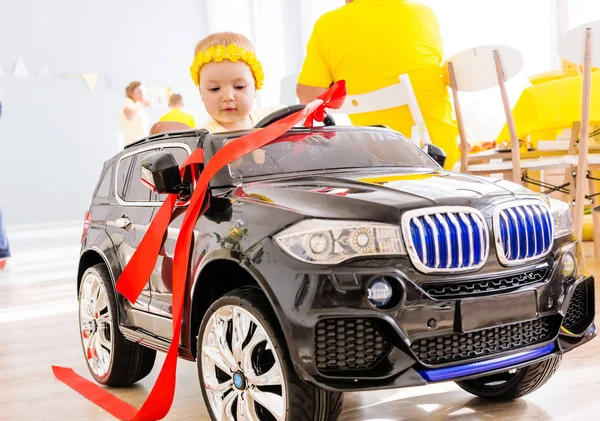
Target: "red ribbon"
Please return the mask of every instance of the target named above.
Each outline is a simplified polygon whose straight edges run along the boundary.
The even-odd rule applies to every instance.
[[[341,80],[332,85],[329,89],[317,98],[324,100],[307,118],[304,124],[307,127],[313,127],[314,120],[321,122],[325,119],[326,115],[325,108],[338,109],[342,106],[346,96],[346,88],[345,81]]]
[[[176,369],[187,273],[193,230],[197,220],[206,210],[208,202],[205,198],[210,181],[220,169],[232,162],[268,144],[283,135],[295,125],[304,119],[306,127],[312,127],[315,120],[322,121],[326,115],[325,108],[340,108],[346,96],[345,81],[339,81],[317,99],[306,105],[304,109],[288,116],[266,127],[238,138],[222,147],[205,166],[201,173],[187,208],[176,244],[173,266],[172,301],[173,309],[172,316],[173,338],[155,385],[139,411],[129,404],[112,395],[100,386],[81,377],[68,368],[52,366],[54,375],[61,381],[120,420],[127,421],[151,421],[163,419],[168,413],[173,402],[176,380]],[[159,210],[136,251],[124,269],[117,284],[117,288],[131,303],[135,302],[147,283],[155,264],[177,200],[177,195],[170,194]],[[180,169],[182,176],[187,166],[203,163],[203,149],[197,148]]]

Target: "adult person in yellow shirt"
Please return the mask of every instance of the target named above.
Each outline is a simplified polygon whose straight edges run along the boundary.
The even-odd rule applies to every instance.
[[[314,26],[312,34],[307,46],[307,55],[298,79],[297,94],[301,103],[307,103],[323,92],[333,83],[342,79],[346,81],[348,91],[351,95],[365,93],[398,83],[399,75],[408,73],[432,141],[447,153],[445,168],[452,169],[459,157],[458,134],[447,87],[442,76],[443,45],[437,18],[431,9],[424,5],[405,0],[346,0],[346,5],[321,16]],[[354,125],[383,124],[409,137],[414,124],[408,106],[403,106],[385,110],[352,115],[351,120]]]
[[[194,117],[190,114],[182,110],[184,105],[183,100],[181,95],[175,93],[170,96],[169,101],[169,106],[171,110],[161,117],[158,121],[169,121],[180,122],[186,125],[191,128],[195,128],[195,122]]]

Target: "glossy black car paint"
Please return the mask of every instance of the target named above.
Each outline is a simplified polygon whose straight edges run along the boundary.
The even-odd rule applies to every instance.
[[[460,332],[458,304],[462,299],[434,299],[425,292],[430,283],[456,283],[468,280],[517,276],[541,266],[545,271],[544,279],[510,290],[506,295],[535,289],[540,317],[552,316],[559,325],[568,309],[576,284],[594,279],[581,269],[574,280],[563,280],[559,264],[561,255],[568,250],[574,253],[581,267],[581,252],[576,240],[569,235],[556,239],[551,252],[545,257],[521,266],[508,268],[499,263],[492,237],[487,262],[480,270],[466,274],[427,275],[416,270],[407,256],[396,258],[362,258],[332,266],[320,266],[301,262],[291,257],[274,243],[273,236],[285,228],[307,218],[364,220],[399,225],[404,211],[423,207],[457,205],[476,208],[485,216],[491,238],[493,234],[491,220],[494,207],[501,203],[540,196],[511,183],[448,172],[436,166],[430,168],[358,169],[351,172],[337,171],[233,180],[225,168],[211,182],[210,210],[197,221],[190,267],[180,344],[180,357],[192,360],[196,356],[195,342],[199,313],[193,307],[216,290],[211,287],[218,283],[221,293],[228,283],[251,282],[261,287],[274,307],[296,369],[302,378],[325,389],[345,391],[408,386],[426,383],[417,372],[428,367],[419,362],[409,347],[412,342],[421,338]],[[150,222],[161,204],[155,194],[149,192],[148,202],[125,203],[117,198],[117,164],[131,154],[145,154],[165,147],[184,146],[189,151],[203,146],[207,162],[227,138],[237,137],[247,132],[208,135],[204,130],[158,135],[132,145],[106,163],[104,173],[111,181],[107,198],[99,197],[96,190],[91,206],[92,224],[83,239],[78,281],[89,265],[105,261],[115,284],[126,263],[143,237]],[[120,295],[119,324],[126,337],[163,351],[169,346],[171,327],[171,299],[170,272],[176,239],[185,208],[181,205],[176,210],[153,274],[138,302],[132,305]],[[315,366],[315,325],[325,318],[367,318],[373,321],[393,347],[373,369],[322,373]],[[387,276],[395,282],[399,295],[392,308],[375,309],[366,298],[366,284],[376,276]],[[563,353],[592,339],[597,331],[591,321],[588,328],[575,337],[556,332],[550,340],[556,344],[554,354]],[[215,268],[237,267],[235,279],[221,278]],[[133,223],[128,229],[119,227],[116,220],[127,216]],[[329,128],[324,130],[386,130],[374,128]],[[344,195],[329,194],[333,190],[346,189]],[[301,133],[306,129],[292,129]]]

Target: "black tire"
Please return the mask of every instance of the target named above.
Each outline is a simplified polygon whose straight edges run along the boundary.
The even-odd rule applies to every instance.
[[[110,364],[106,375],[101,377],[94,373],[88,362],[87,367],[96,381],[101,384],[114,387],[123,387],[128,386],[146,377],[151,371],[154,365],[156,355],[156,351],[125,339],[118,327],[118,317],[117,304],[112,282],[107,269],[104,264],[98,264],[87,269],[82,277],[78,299],[80,301],[86,275],[91,273],[99,278],[106,292],[108,300],[108,309],[111,315],[110,332],[112,347]],[[80,335],[84,356],[89,363],[82,335]],[[81,308],[78,315],[81,327]]]
[[[561,356],[555,356],[519,369],[514,373],[505,372],[498,374],[457,382],[458,386],[466,391],[482,398],[500,401],[504,401],[516,399],[524,396],[536,390],[547,382],[555,372],[560,364]]]
[[[282,367],[283,381],[287,390],[287,408],[285,421],[336,421],[341,413],[343,402],[343,394],[338,392],[330,392],[315,387],[305,382],[299,378],[290,359],[286,343],[274,313],[262,290],[254,287],[242,287],[218,299],[208,310],[203,318],[197,339],[197,347],[198,351],[197,364],[200,383],[205,404],[212,419],[219,420],[213,413],[203,379],[202,364],[202,340],[208,321],[217,310],[225,306],[237,306],[241,307],[250,313],[262,324],[274,347]]]

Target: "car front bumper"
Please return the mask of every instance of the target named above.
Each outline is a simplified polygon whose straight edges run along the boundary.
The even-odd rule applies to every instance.
[[[460,278],[422,276],[416,272],[407,258],[362,260],[342,267],[320,267],[302,263],[290,257],[269,240],[265,240],[260,248],[249,254],[245,264],[264,288],[274,308],[286,339],[291,358],[300,377],[319,387],[336,391],[353,391],[414,386],[440,381],[459,380],[511,370],[566,352],[587,342],[597,335],[594,320],[594,278],[581,269],[571,281],[563,278],[560,263],[562,253],[575,252],[580,268],[582,259],[578,244],[571,241],[556,242],[553,252],[544,259],[533,264],[511,269],[491,265],[491,271]],[[393,304],[385,308],[375,308],[367,298],[367,287],[375,277],[383,277],[395,283]],[[535,308],[533,312],[519,308],[532,301]]]

